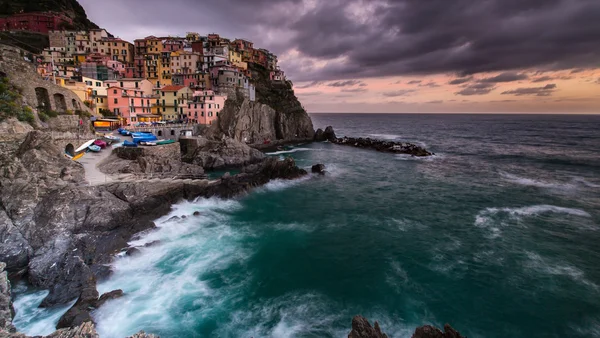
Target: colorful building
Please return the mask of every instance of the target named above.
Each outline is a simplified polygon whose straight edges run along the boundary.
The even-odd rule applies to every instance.
[[[183,112],[184,116],[184,120],[191,122],[208,125],[212,124],[217,119],[219,114],[223,108],[227,97],[224,95],[220,95],[211,90],[207,90],[205,91],[197,91],[193,93],[193,99],[188,101],[187,102],[187,106],[184,105]]]
[[[152,95],[147,95],[140,89],[123,88],[115,86],[112,86],[107,89],[108,103],[108,108],[114,115],[119,117],[123,125],[129,125],[141,122],[145,122],[150,120],[154,117],[155,121],[159,117],[152,113],[154,104],[156,97]]]
[[[130,89],[141,90],[143,91],[144,95],[150,95],[154,94],[154,86],[149,80],[140,78],[124,78],[122,79],[106,81],[107,87],[118,87],[126,89]]]
[[[75,81],[70,78],[66,77],[56,77],[55,79],[57,84],[74,92],[79,98],[82,102],[86,100],[87,98],[87,89],[84,83]]]
[[[184,116],[184,106],[186,105],[181,103],[192,99],[193,91],[188,87],[171,85],[156,90],[157,95],[157,99],[156,103],[158,108],[158,113],[162,114],[162,119],[166,121],[183,120]]]
[[[103,81],[98,80],[93,78],[86,77],[82,77],[82,80],[86,87],[87,95],[86,101],[90,102],[96,114],[109,115],[113,115],[108,113],[109,109],[108,102],[108,96],[107,94],[108,84]]]
[[[176,85],[190,87],[191,89],[204,90],[208,90],[212,88],[211,78],[209,73],[203,72],[195,72],[197,73],[181,74],[173,74],[172,79],[173,85]]]
[[[122,62],[126,64],[133,63],[134,59],[134,45],[128,42],[118,38],[103,38],[99,43],[100,53],[110,56],[112,60]]]
[[[198,53],[180,51],[171,52],[170,63],[171,61],[171,74],[182,74],[195,73],[198,65],[202,57]]]

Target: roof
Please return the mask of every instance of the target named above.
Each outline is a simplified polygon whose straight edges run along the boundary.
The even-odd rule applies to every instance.
[[[159,89],[162,91],[169,91],[167,92],[174,91],[178,91],[184,88],[186,88],[185,86],[169,85]]]

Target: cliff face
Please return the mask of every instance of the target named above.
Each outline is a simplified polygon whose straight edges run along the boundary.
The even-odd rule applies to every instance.
[[[207,135],[218,139],[224,135],[239,141],[252,144],[261,144],[268,140],[272,142],[279,141],[300,141],[311,140],[315,137],[312,121],[296,97],[290,82],[270,82],[268,70],[258,65],[249,64],[252,75],[252,79],[256,89],[256,101],[252,102],[241,95],[230,95],[220,115],[217,123],[211,127]]]
[[[86,12],[77,0],[0,0],[0,15],[10,15],[21,12],[45,12],[50,11],[62,13],[69,17],[73,20],[73,27],[64,27],[67,28],[72,28],[80,30],[96,29],[98,26],[87,18]]]

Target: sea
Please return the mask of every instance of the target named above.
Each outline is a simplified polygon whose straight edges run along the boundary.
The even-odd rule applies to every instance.
[[[204,199],[174,205],[170,213],[156,221],[157,226],[130,243],[140,247],[141,255],[130,257],[121,254],[113,263],[114,275],[98,285],[100,293],[122,288],[126,296],[107,303],[93,314],[101,338],[125,337],[141,330],[167,337],[347,337],[353,316],[360,314],[378,323],[390,337],[410,337],[416,327],[426,324],[442,326],[447,322],[467,337],[600,337],[600,116],[580,115],[372,114],[312,114],[315,129],[333,125],[338,136],[364,137],[414,143],[434,152],[436,156],[421,158],[376,152],[328,143],[301,144],[268,154],[279,158],[292,156],[300,167],[308,169],[314,164],[323,163],[328,173],[290,181],[273,181],[244,196],[232,200]],[[37,307],[47,292],[16,284],[16,327],[27,334],[48,334],[69,305],[49,310]]]

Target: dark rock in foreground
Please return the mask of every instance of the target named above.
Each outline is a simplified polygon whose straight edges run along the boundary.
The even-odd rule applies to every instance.
[[[386,334],[382,332],[377,321],[375,322],[374,327],[371,326],[367,319],[361,316],[355,316],[352,320],[352,331],[349,333],[348,338],[389,338]]]
[[[317,164],[312,166],[311,171],[313,173],[317,173],[323,175],[325,174],[325,166],[322,164]]]
[[[331,142],[335,144],[350,146],[358,148],[371,149],[382,152],[398,154],[406,154],[419,157],[432,156],[434,154],[421,147],[414,144],[408,143],[378,140],[369,138],[358,138],[345,137],[332,140]]]
[[[371,326],[367,319],[359,315],[352,318],[352,329],[347,338],[389,338],[380,328],[378,322],[375,322],[374,326]],[[444,332],[433,326],[428,325],[422,326],[417,328],[411,338],[465,338],[448,324],[444,325]]]
[[[337,138],[332,126],[328,126],[325,130],[319,129],[315,132],[315,136],[314,140],[318,142],[325,141],[332,141],[336,139]]]

